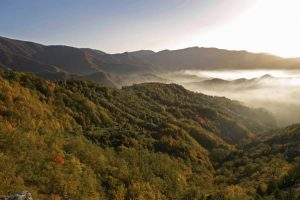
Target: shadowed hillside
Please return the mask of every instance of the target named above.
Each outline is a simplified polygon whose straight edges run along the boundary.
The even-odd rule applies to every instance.
[[[145,51],[131,53],[136,56],[149,62],[155,66],[160,69],[176,70],[197,69],[205,70],[228,69],[291,69],[300,67],[300,59],[283,59],[283,58],[271,55],[259,53],[252,53],[245,51],[231,51],[223,49],[211,48],[206,48],[193,47],[189,48],[176,50],[166,50],[160,51],[156,53],[142,53]]]
[[[120,74],[133,74],[147,72],[151,71],[148,64],[137,58],[131,56],[127,53],[113,55],[107,54],[98,50],[88,49],[83,49],[65,46],[47,46],[34,43],[16,40],[0,37],[0,62],[3,68],[26,72],[31,72],[39,74],[41,76],[48,78],[48,77],[60,79],[65,77],[80,76],[84,79],[92,80],[103,83],[108,86],[114,87],[118,87],[121,82],[117,75]],[[61,76],[61,73],[69,74],[66,76]]]
[[[167,71],[173,71],[193,69],[202,70],[229,69],[295,69],[300,68],[300,59],[287,59],[265,54],[257,54],[244,51],[232,51],[214,48],[201,48],[195,47],[171,51],[167,50],[156,52],[145,50],[115,54],[108,54],[98,50],[83,48],[77,48],[58,45],[52,46],[48,46],[35,43],[16,40],[0,37],[0,67],[19,71],[36,73],[44,77],[48,78],[50,73],[53,79],[57,73],[57,79],[65,78],[75,76],[80,76],[84,79],[96,81],[111,87],[119,87],[128,83],[132,80],[143,81],[143,74],[150,74],[153,76],[159,75]],[[67,76],[60,76],[63,72]]]

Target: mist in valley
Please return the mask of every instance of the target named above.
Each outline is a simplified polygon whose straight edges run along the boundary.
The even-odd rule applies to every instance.
[[[280,126],[284,126],[300,122],[300,70],[217,70],[213,71],[193,70],[180,70],[182,71],[169,72],[165,72],[158,74],[146,74],[129,78],[125,85],[131,85],[132,83],[151,82],[155,82],[174,83],[182,85],[187,89],[209,95],[218,96],[223,96],[235,100],[240,101],[241,103],[250,107],[260,107],[266,109],[273,114]]]
[[[250,107],[261,107],[266,109],[274,115],[279,125],[282,126],[300,122],[300,71],[282,70],[236,70],[230,71],[183,71],[184,76],[189,75],[192,77],[199,77],[198,81],[191,79],[191,81],[176,79],[172,80],[184,86],[190,90],[216,96],[224,96],[231,99],[237,100]]]

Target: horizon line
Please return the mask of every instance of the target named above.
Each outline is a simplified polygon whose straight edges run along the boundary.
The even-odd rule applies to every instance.
[[[80,46],[65,44],[47,44],[43,42],[39,42],[25,39],[21,39],[13,38],[6,36],[4,36],[0,35],[0,37],[7,39],[12,40],[23,42],[33,43],[45,46],[64,46],[73,48],[84,49],[88,49],[100,51],[106,54],[112,54],[110,55],[116,54],[120,54],[137,52],[142,51],[151,51],[155,53],[157,53],[165,51],[178,51],[187,49],[196,48],[213,49],[230,51],[237,52],[244,52],[256,54],[263,54],[278,57],[284,59],[300,59],[300,55],[295,57],[287,57],[268,52],[261,52],[249,51],[245,49],[230,49],[214,47],[204,46],[193,46],[175,49],[164,49],[156,51],[155,50],[147,49],[139,49],[130,51],[116,52],[111,52],[104,50],[93,48],[88,47],[84,46]]]

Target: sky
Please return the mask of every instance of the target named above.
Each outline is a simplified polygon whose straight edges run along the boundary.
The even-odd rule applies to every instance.
[[[235,50],[246,50],[254,52],[265,52],[285,57],[300,57],[300,11],[300,0],[42,0],[0,0],[0,36],[36,42],[49,45],[60,44],[78,47],[87,47],[101,50],[110,53],[115,53],[145,49],[157,51],[165,49],[179,49],[193,46],[206,47],[214,47]]]

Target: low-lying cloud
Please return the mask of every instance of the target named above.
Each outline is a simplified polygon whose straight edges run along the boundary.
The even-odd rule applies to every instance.
[[[250,71],[197,71],[199,72],[187,71],[178,73],[174,73],[175,75],[168,74],[167,78],[173,82],[181,84],[190,90],[199,92],[210,95],[219,96],[224,96],[231,99],[237,100],[250,107],[261,107],[270,111],[276,118],[278,122],[282,126],[300,122],[300,71],[274,71],[252,70]],[[181,73],[182,77],[178,76]]]

